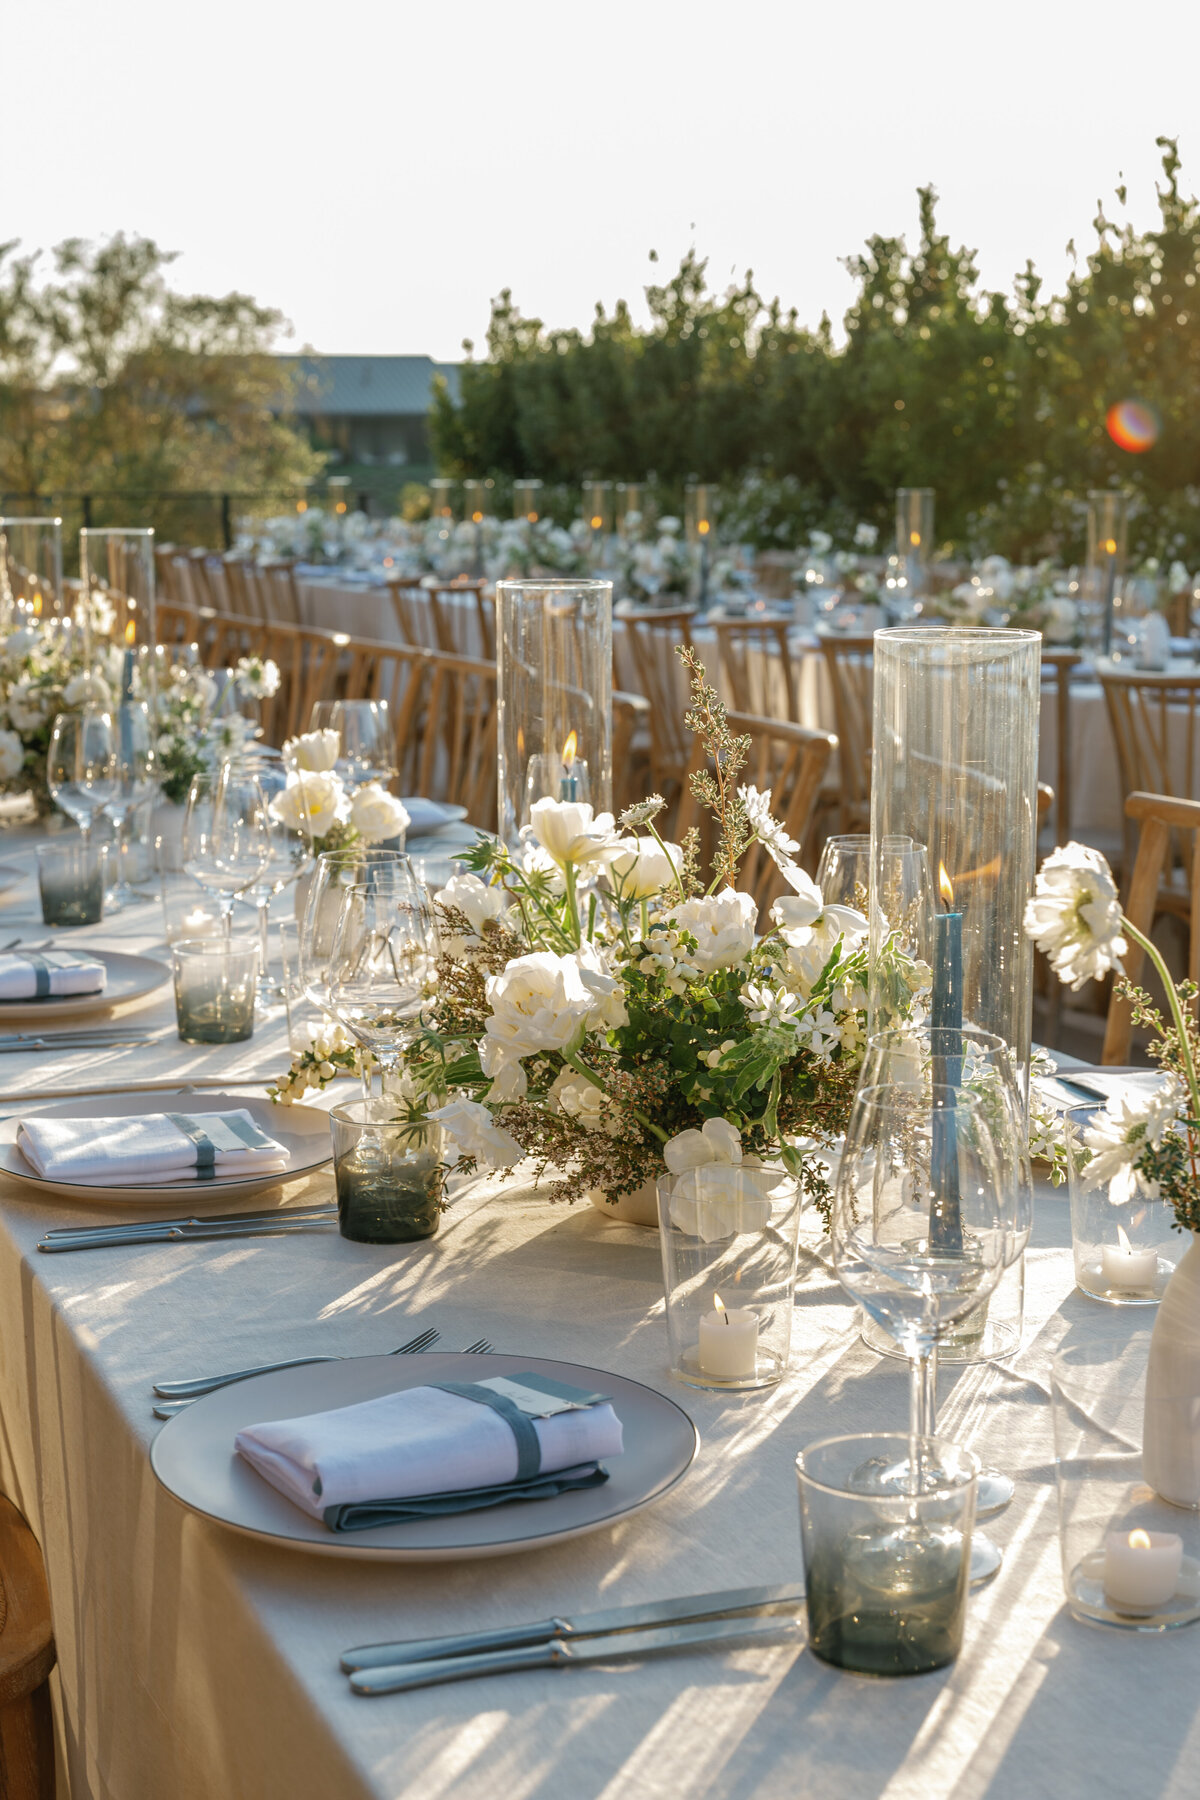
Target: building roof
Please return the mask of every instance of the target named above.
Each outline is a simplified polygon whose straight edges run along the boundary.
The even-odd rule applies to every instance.
[[[434,377],[446,378],[452,398],[458,399],[458,364],[436,362],[424,355],[305,355],[285,359],[298,367],[300,376],[294,403],[296,413],[306,416],[359,417],[376,416],[424,416],[431,409]]]

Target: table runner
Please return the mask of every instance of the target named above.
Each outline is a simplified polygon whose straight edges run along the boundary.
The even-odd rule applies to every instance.
[[[1026,1352],[1007,1368],[942,1373],[940,1425],[1018,1479],[1015,1505],[987,1528],[1008,1554],[998,1582],[972,1601],[963,1655],[954,1669],[907,1681],[874,1682],[839,1674],[791,1647],[690,1654],[633,1667],[540,1671],[373,1701],[352,1698],[336,1664],[343,1647],[388,1636],[433,1634],[713,1588],[795,1579],[800,1570],[793,1456],[805,1441],[833,1430],[898,1429],[906,1417],[906,1371],[864,1350],[850,1309],[806,1240],[789,1379],[757,1399],[691,1392],[668,1377],[657,1235],[603,1220],[588,1206],[553,1207],[527,1186],[476,1184],[458,1197],[437,1238],[404,1248],[348,1244],[332,1233],[40,1258],[33,1246],[47,1225],[124,1216],[106,1209],[38,1200],[17,1180],[0,1183],[0,1480],[29,1518],[46,1554],[60,1663],[54,1682],[74,1800],[716,1800],[949,1800],[1039,1800],[1087,1792],[1191,1800],[1200,1740],[1200,1628],[1150,1642],[1077,1625],[1062,1608],[1047,1371],[1055,1344],[1148,1324],[1073,1293],[1066,1197],[1042,1188],[1028,1279]],[[585,1538],[524,1556],[433,1566],[338,1563],[263,1546],[189,1515],[159,1489],[148,1467],[151,1382],[294,1354],[386,1352],[428,1323],[441,1329],[440,1350],[488,1337],[498,1350],[586,1363],[643,1380],[676,1398],[696,1419],[703,1443],[693,1472],[659,1507]],[[172,1040],[165,1046],[74,1059],[92,1080],[199,1073],[197,1052]],[[271,1025],[248,1044],[198,1054],[205,1074],[273,1069],[282,1053],[282,1026]],[[149,907],[71,937],[131,950],[161,943],[161,916]],[[63,1084],[59,1059],[26,1057],[0,1064],[0,1095]],[[11,935],[33,916],[23,889],[3,911]],[[298,1200],[329,1195],[325,1174],[294,1186]],[[135,1016],[169,1022],[170,998],[156,997]]]

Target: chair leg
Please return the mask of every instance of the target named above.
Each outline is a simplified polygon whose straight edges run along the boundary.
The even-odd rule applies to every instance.
[[[43,1683],[32,1692],[0,1709],[0,1800],[55,1800],[56,1787],[53,1725],[48,1681]]]

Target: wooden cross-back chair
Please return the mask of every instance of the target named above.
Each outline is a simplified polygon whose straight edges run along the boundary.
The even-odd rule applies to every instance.
[[[439,648],[431,592],[422,580],[409,577],[394,577],[388,579],[386,584],[391,597],[397,625],[402,642],[413,647],[430,649]]]
[[[1124,794],[1153,793],[1181,799],[1194,799],[1200,780],[1200,673],[1158,673],[1110,668],[1099,673],[1114,739]],[[1125,834],[1126,868],[1133,866],[1132,822],[1127,814]]]
[[[1149,937],[1160,909],[1160,893],[1165,868],[1174,851],[1173,842],[1185,841],[1191,891],[1186,916],[1189,933],[1187,974],[1192,981],[1200,981],[1200,801],[1136,791],[1125,800],[1126,820],[1140,824],[1140,836],[1124,910],[1132,925],[1144,936]],[[1132,1029],[1131,1007],[1114,989],[1109,1007],[1102,1056],[1104,1065],[1125,1065],[1129,1060]],[[1130,938],[1122,966],[1131,982],[1140,982],[1146,953]]]
[[[727,718],[731,734],[751,738],[750,756],[738,782],[772,792],[771,810],[791,838],[803,846],[811,824],[820,788],[838,739],[831,734],[802,727],[792,722],[730,712]],[[789,887],[764,847],[755,845],[743,863],[739,886],[753,895],[761,912]],[[702,853],[707,866],[714,850],[712,821],[691,793],[690,780],[684,784],[675,833],[680,840],[692,825],[700,828]],[[705,766],[703,746],[696,738],[689,759],[687,775],[700,772]]]
[[[273,622],[300,624],[301,619],[298,588],[296,583],[294,558],[274,558],[258,563],[256,574],[260,616]]]
[[[253,561],[243,553],[231,552],[220,558],[224,584],[228,597],[228,605],[222,610],[248,617],[262,617]]]
[[[159,598],[171,602],[180,602],[182,598],[173,561],[178,553],[175,546],[167,544],[160,545],[156,543],[153,551],[156,574],[156,590]]]
[[[433,651],[422,654],[408,685],[396,727],[400,792],[418,794],[465,807],[468,820],[483,829],[495,829],[497,817],[497,674],[494,662]]]
[[[650,703],[643,695],[614,691],[612,696],[613,708],[612,739],[612,789],[614,814],[619,815],[624,808],[645,797],[651,789],[649,769],[650,754]]]
[[[197,636],[198,614],[187,606],[171,600],[159,600],[156,605],[156,631],[159,644],[168,647],[194,642]]]
[[[638,690],[648,701],[650,779],[653,787],[673,808],[682,790],[691,754],[691,736],[682,720],[687,698],[687,682],[676,652],[680,645],[691,645],[691,625],[697,609],[690,606],[669,609],[623,606],[619,615],[625,630]]]
[[[1054,794],[1054,838],[1057,843],[1064,844],[1071,839],[1072,779],[1070,712],[1070,684],[1073,672],[1082,662],[1081,654],[1074,650],[1043,646],[1041,658],[1043,688],[1052,696],[1056,725],[1056,748]]]
[[[750,619],[713,621],[717,639],[719,666],[728,703],[741,713],[764,717],[783,717],[798,724],[800,720],[798,690],[788,642],[788,621]]]
[[[494,598],[485,591],[484,581],[457,578],[453,581],[429,586],[428,594],[437,648],[447,653],[495,658],[496,650]]]
[[[871,766],[873,731],[873,637],[830,635],[820,638],[832,689],[839,750],[838,771],[840,786],[840,828],[844,833],[869,829]]]

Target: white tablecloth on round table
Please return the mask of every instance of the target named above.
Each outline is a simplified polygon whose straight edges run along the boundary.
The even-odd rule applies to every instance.
[[[636,1666],[531,1672],[372,1701],[353,1698],[336,1664],[343,1647],[380,1638],[455,1630],[799,1575],[794,1455],[806,1441],[829,1432],[901,1427],[906,1404],[905,1372],[862,1348],[852,1311],[825,1270],[805,1252],[791,1373],[776,1391],[749,1399],[687,1391],[669,1378],[656,1235],[604,1221],[587,1206],[553,1207],[533,1190],[479,1184],[456,1201],[436,1239],[403,1249],[352,1245],[332,1233],[39,1257],[35,1241],[48,1226],[130,1215],[42,1197],[11,1177],[0,1182],[0,1476],[45,1548],[60,1663],[54,1682],[75,1800],[700,1800],[1057,1800],[1082,1793],[1192,1800],[1200,1738],[1200,1629],[1151,1643],[1078,1625],[1063,1610],[1046,1371],[1056,1342],[1112,1329],[1121,1317],[1073,1292],[1065,1199],[1043,1193],[1030,1263],[1026,1353],[1011,1367],[943,1375],[941,1426],[1017,1477],[1016,1503],[988,1528],[1007,1551],[1000,1579],[972,1602],[963,1656],[951,1671],[894,1683],[846,1677],[792,1646],[689,1653]],[[151,1382],[310,1352],[379,1353],[431,1323],[448,1349],[487,1336],[497,1350],[578,1361],[639,1378],[679,1400],[700,1425],[700,1457],[681,1486],[649,1512],[557,1548],[486,1562],[404,1567],[306,1557],[239,1538],[187,1512],[158,1487],[149,1468]],[[8,1057],[0,1067],[4,1113],[30,1088],[218,1073],[265,1076],[282,1066],[282,1026],[269,1023],[248,1045],[206,1052],[177,1043],[167,990],[136,1013],[167,1033],[158,1047],[64,1058]],[[162,950],[157,908],[78,933],[74,942]],[[3,903],[5,932],[33,925],[32,883]],[[295,1187],[297,1200],[331,1193],[324,1174]]]

